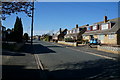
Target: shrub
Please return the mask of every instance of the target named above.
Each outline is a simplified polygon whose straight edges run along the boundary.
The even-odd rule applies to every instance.
[[[29,38],[28,33],[24,33],[24,37],[23,35],[25,41],[26,41],[27,43]]]
[[[84,44],[87,44],[88,42],[88,40],[82,40],[83,45]]]
[[[75,40],[71,38],[65,38],[65,42],[74,42]]]

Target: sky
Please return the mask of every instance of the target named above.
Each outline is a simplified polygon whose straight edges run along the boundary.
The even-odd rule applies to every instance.
[[[0,0],[3,2],[7,2],[10,1],[8,2],[15,1],[20,1],[24,2],[28,1],[28,2],[32,1],[43,2],[118,2],[120,0]]]
[[[38,0],[36,1],[43,2],[118,2],[120,0]]]
[[[40,35],[46,33],[52,32],[56,32],[60,29],[59,28],[65,29],[66,28],[69,30],[75,27],[76,23],[77,24],[80,26],[87,24],[91,24],[90,25],[97,22],[103,21],[104,17],[104,16],[108,16],[108,20],[109,19],[117,18],[118,16],[118,2],[35,2],[35,6],[34,23],[34,35]],[[7,28],[12,28],[14,27],[15,19],[16,21],[16,16],[20,17],[22,20],[23,25],[24,33],[27,32],[30,36],[31,24],[31,18],[27,16],[27,15],[23,13],[18,13],[20,14],[13,14],[9,16],[6,17],[8,18],[4,21],[2,21],[2,25],[6,27]]]

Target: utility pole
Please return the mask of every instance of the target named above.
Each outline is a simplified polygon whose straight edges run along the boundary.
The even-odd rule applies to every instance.
[[[33,27],[34,23],[33,25],[34,21],[34,0],[33,0],[33,4],[32,13],[32,17],[31,30],[31,46],[33,43]]]

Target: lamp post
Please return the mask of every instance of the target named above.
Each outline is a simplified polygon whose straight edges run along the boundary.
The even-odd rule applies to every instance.
[[[33,4],[32,13],[32,17],[31,30],[31,46],[33,43],[33,27],[34,23],[33,25],[34,21],[34,0],[33,0]]]

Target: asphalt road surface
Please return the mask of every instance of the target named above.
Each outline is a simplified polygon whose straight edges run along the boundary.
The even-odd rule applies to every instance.
[[[3,66],[2,64],[3,70],[3,80],[15,80],[19,79],[24,80],[24,79],[29,80],[118,80],[120,79],[119,75],[120,69],[120,64],[118,59],[118,55],[110,53],[99,51],[94,48],[90,48],[86,46],[73,47],[50,42],[38,41],[34,41],[33,45],[32,47],[29,43],[25,44],[21,51],[22,52],[9,52],[3,51]]]
[[[38,61],[38,65],[40,66],[47,76],[48,79],[53,80],[68,80],[66,79],[75,80],[85,80],[91,79],[91,80],[95,79],[100,80],[109,80],[107,79],[119,80],[119,67],[120,67],[118,59],[118,55],[110,53],[108,53],[96,50],[97,49],[92,49],[88,47],[85,46],[81,47],[74,47],[62,45],[54,43],[39,41],[34,43],[34,53]]]

